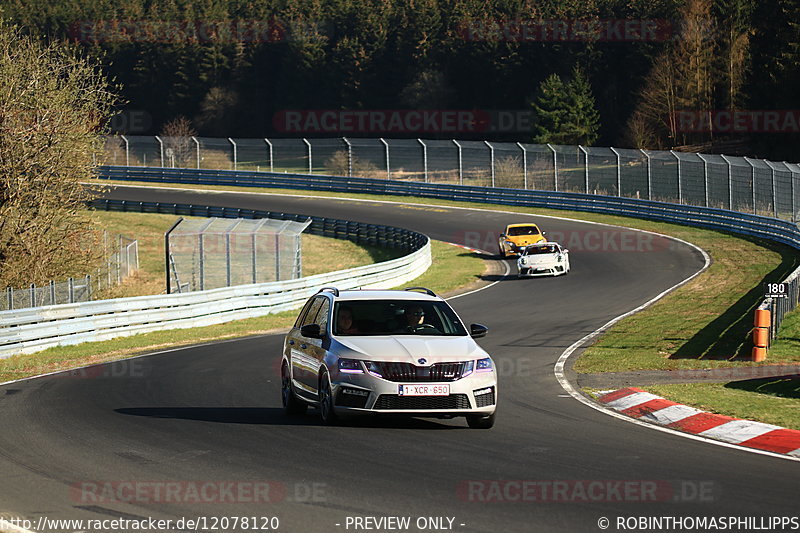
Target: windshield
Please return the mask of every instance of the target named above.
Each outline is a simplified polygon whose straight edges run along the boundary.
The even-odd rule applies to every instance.
[[[536,235],[540,234],[537,226],[530,225],[532,226],[513,227],[509,228],[508,233],[509,236]]]
[[[549,254],[556,253],[557,250],[555,246],[551,245],[541,246],[529,247],[524,250],[524,255]]]
[[[444,301],[394,300],[357,300],[337,302],[334,307],[334,335],[346,336],[413,335],[438,336],[466,336],[467,332],[457,315]]]

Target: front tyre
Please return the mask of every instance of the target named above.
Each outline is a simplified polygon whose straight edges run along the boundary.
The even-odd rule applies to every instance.
[[[486,416],[482,415],[466,415],[467,422],[469,427],[475,429],[489,429],[493,427],[495,421],[496,411],[490,415]]]
[[[281,369],[282,398],[282,402],[284,413],[288,415],[295,415],[297,416],[305,414],[308,405],[297,397],[292,387],[288,365],[284,362]]]
[[[334,409],[334,405],[333,394],[330,380],[327,372],[323,372],[320,376],[318,389],[319,393],[319,411],[322,422],[326,425],[336,425],[339,421]]]

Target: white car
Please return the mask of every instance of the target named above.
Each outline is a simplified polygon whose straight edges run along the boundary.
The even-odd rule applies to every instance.
[[[285,339],[281,366],[283,407],[286,413],[296,415],[304,413],[308,406],[318,407],[323,423],[334,424],[341,415],[384,414],[446,418],[464,416],[471,428],[488,429],[494,425],[497,397],[497,378],[493,360],[473,339],[485,336],[488,327],[473,323],[468,329],[447,302],[427,289],[385,290],[341,290],[325,287],[308,301]]]
[[[549,276],[566,275],[570,270],[569,251],[561,247],[558,243],[552,242],[542,242],[525,247],[521,252],[517,260],[518,270],[518,277]]]

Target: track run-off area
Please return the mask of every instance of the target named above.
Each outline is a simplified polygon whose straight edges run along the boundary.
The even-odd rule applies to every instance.
[[[544,532],[552,531],[703,530],[710,528],[677,528],[671,517],[696,527],[700,520],[741,520],[723,531],[752,530],[774,518],[798,515],[798,463],[656,431],[601,413],[568,395],[553,372],[564,351],[611,320],[638,307],[701,270],[707,262],[700,251],[685,243],[633,230],[573,220],[470,209],[289,195],[210,192],[125,186],[109,191],[108,198],[235,207],[322,216],[409,228],[439,240],[495,252],[497,236],[509,222],[535,221],[550,237],[561,236],[570,250],[572,272],[557,278],[517,279],[512,260],[485,276],[491,287],[449,300],[465,323],[485,323],[491,330],[479,343],[496,360],[499,377],[498,418],[493,430],[470,430],[463,420],[368,418],[340,427],[322,426],[314,410],[299,419],[281,414],[279,363],[283,336],[276,334],[177,349],[114,363],[79,375],[64,373],[0,386],[0,512],[35,520],[39,517],[96,520],[115,518],[254,517],[256,525],[288,532],[385,531]],[[659,517],[672,527],[636,529]]]

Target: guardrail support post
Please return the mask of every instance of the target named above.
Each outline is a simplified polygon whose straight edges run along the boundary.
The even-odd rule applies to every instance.
[[[380,141],[384,144],[385,148],[386,172],[387,170],[387,180],[391,179],[390,176],[390,161],[389,144],[383,139],[385,138],[380,138]]]
[[[728,167],[728,182],[729,204],[729,210],[733,210],[732,203],[732,166],[729,160],[725,155],[721,155],[721,157],[726,163]]]
[[[463,186],[463,172],[462,153],[462,149],[460,144],[455,140],[451,141],[457,146],[458,150],[458,166],[459,184]]]
[[[237,170],[238,168],[238,161],[237,146],[235,142],[234,142],[232,138],[228,138],[227,140],[231,143],[232,147],[233,161],[233,170]]]
[[[669,151],[676,159],[677,163],[677,173],[678,195],[678,203],[682,205],[683,203],[682,177],[681,170],[681,160],[679,156],[672,150]]]
[[[648,196],[648,200],[652,200],[652,177],[651,158],[643,149],[639,149],[645,156],[647,160],[647,182]]]
[[[491,174],[491,180],[492,186],[494,189],[496,180],[495,177],[496,176],[495,171],[495,158],[494,149],[492,145],[487,141],[483,141],[490,149]]]
[[[348,139],[344,137],[342,138],[345,143],[347,147],[348,161],[348,177],[352,177],[352,146]]]
[[[305,138],[301,139],[304,141],[307,146],[308,162],[308,172],[309,174],[313,174],[312,158],[312,147],[309,141]]]
[[[128,168],[130,165],[130,159],[129,142],[124,134],[120,136],[123,141],[124,141],[125,145],[126,165]]]
[[[517,146],[521,149],[523,158],[523,177],[524,189],[526,190],[528,189],[527,176],[527,151],[521,143],[517,142]]]
[[[200,148],[200,144],[196,137],[192,136],[191,138],[194,142],[196,146],[196,168],[200,170],[201,157]]]
[[[618,197],[621,197],[621,157],[618,151],[614,148],[610,146],[610,150],[615,154],[617,162],[617,187]]]
[[[579,150],[584,154],[584,167],[585,187],[585,191],[587,195],[589,192],[589,163],[588,159],[589,155],[587,150],[582,146],[578,145]]]
[[[164,145],[162,140],[159,136],[155,136],[155,138],[158,142],[160,147],[160,159],[161,165],[162,169],[165,165],[164,154]]]
[[[268,147],[269,163],[270,172],[274,172],[273,159],[273,145],[268,138],[264,139]]]
[[[551,150],[553,154],[554,176],[554,191],[557,192],[559,191],[558,184],[558,172],[557,157],[557,153],[553,146],[549,142],[546,146]]]
[[[421,139],[416,140],[422,145],[423,151],[423,158],[424,178],[424,182],[427,183],[428,181],[428,166],[427,151],[427,147]]]

